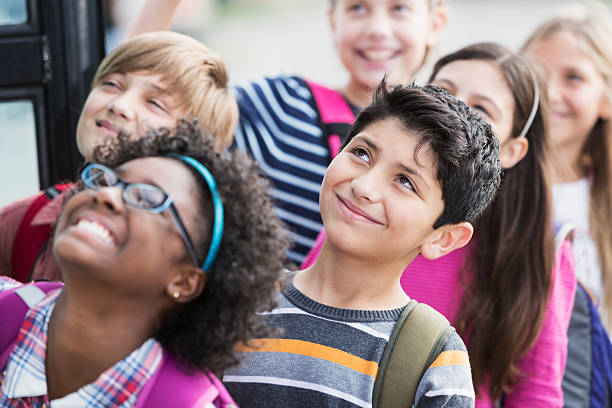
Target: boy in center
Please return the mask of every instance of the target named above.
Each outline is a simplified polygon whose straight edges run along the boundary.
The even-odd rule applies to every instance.
[[[462,102],[436,87],[403,86],[388,91],[384,80],[377,90],[373,101],[357,118],[339,154],[328,167],[320,192],[320,209],[327,236],[318,259],[310,268],[287,275],[279,294],[279,307],[263,316],[272,327],[279,329],[275,338],[258,339],[243,348],[243,362],[225,371],[224,382],[240,407],[282,406],[287,407],[371,407],[373,389],[383,352],[398,318],[410,300],[400,286],[401,271],[419,254],[433,260],[467,244],[473,233],[472,222],[491,202],[499,186],[501,174],[497,140],[489,125]],[[453,332],[419,381],[414,400],[414,407],[474,407],[474,394],[468,356],[462,340]]]

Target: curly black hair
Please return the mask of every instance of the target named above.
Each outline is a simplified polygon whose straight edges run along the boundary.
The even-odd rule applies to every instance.
[[[216,261],[207,273],[207,281],[202,295],[183,306],[165,322],[155,336],[162,346],[190,369],[210,370],[218,374],[239,361],[233,347],[239,342],[247,344],[250,338],[269,336],[269,330],[257,316],[255,312],[273,309],[275,305],[275,285],[286,264],[286,254],[290,241],[282,222],[276,217],[271,200],[267,194],[269,183],[261,174],[255,163],[243,153],[235,151],[220,153],[215,151],[213,138],[204,132],[195,121],[181,121],[175,129],[161,129],[136,140],[121,134],[118,139],[94,149],[94,160],[111,168],[137,158],[175,154],[189,156],[206,166],[215,178],[224,207],[224,232]],[[186,165],[199,183],[202,220],[195,220],[199,230],[194,238],[196,251],[201,256],[208,251],[212,210],[209,188],[201,176],[190,166]]]
[[[425,145],[429,145],[437,158],[437,178],[441,185],[445,209],[432,227],[437,228],[446,224],[455,224],[465,221],[473,222],[492,202],[500,186],[502,173],[499,160],[499,143],[490,125],[467,105],[444,90],[433,85],[421,86],[413,84],[393,87],[389,91],[385,77],[375,91],[372,103],[358,115],[342,147],[347,146],[351,139],[372,123],[389,118],[397,119],[406,129],[417,133],[421,139],[415,152],[415,158],[419,148]]]

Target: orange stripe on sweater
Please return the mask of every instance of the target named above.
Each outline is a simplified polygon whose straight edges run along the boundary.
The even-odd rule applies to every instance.
[[[456,350],[448,350],[450,351],[445,351],[439,354],[435,361],[434,361],[430,367],[439,367],[451,365],[462,365],[469,366],[469,360],[467,352]]]
[[[378,363],[366,360],[343,351],[330,347],[305,341],[292,339],[255,339],[250,342],[252,347],[241,345],[237,345],[237,350],[245,352],[282,352],[302,355],[321,359],[336,363],[361,373],[375,378],[378,370]]]

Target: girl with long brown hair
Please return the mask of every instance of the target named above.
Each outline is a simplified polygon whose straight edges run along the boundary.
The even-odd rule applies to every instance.
[[[581,5],[574,6],[541,24],[533,33],[524,46],[524,51],[542,64],[548,76],[548,92],[551,103],[550,121],[551,127],[551,153],[554,211],[555,218],[560,221],[571,222],[575,225],[574,249],[577,277],[591,292],[600,303],[602,319],[609,331],[612,326],[612,128],[611,120],[612,76],[612,20],[606,8],[602,4],[590,3],[588,7]]]
[[[546,170],[548,105],[541,76],[526,59],[496,44],[486,43],[472,45],[441,58],[435,65],[430,80],[454,94],[482,113],[492,125],[500,141],[500,159],[504,172],[501,190],[493,204],[475,225],[475,238],[467,248],[437,261],[429,261],[422,257],[405,271],[401,284],[409,295],[436,308],[448,317],[468,344],[475,386],[479,395],[476,406],[491,406],[503,396],[505,406],[563,406],[561,386],[567,352],[567,331],[575,287],[575,279],[571,265],[571,246],[566,243],[555,257],[548,174]]]

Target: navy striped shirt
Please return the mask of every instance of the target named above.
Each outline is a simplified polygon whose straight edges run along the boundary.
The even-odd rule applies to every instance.
[[[326,169],[330,162],[331,158],[326,139],[321,128],[321,120],[309,88],[303,79],[291,76],[282,76],[274,78],[264,78],[235,88],[240,114],[239,124],[235,136],[234,144],[240,149],[249,152],[258,163],[262,171],[272,182],[273,186],[270,193],[275,200],[277,214],[286,224],[292,233],[295,245],[288,255],[290,259],[299,265],[313,245],[322,225],[318,201],[320,188]]]

